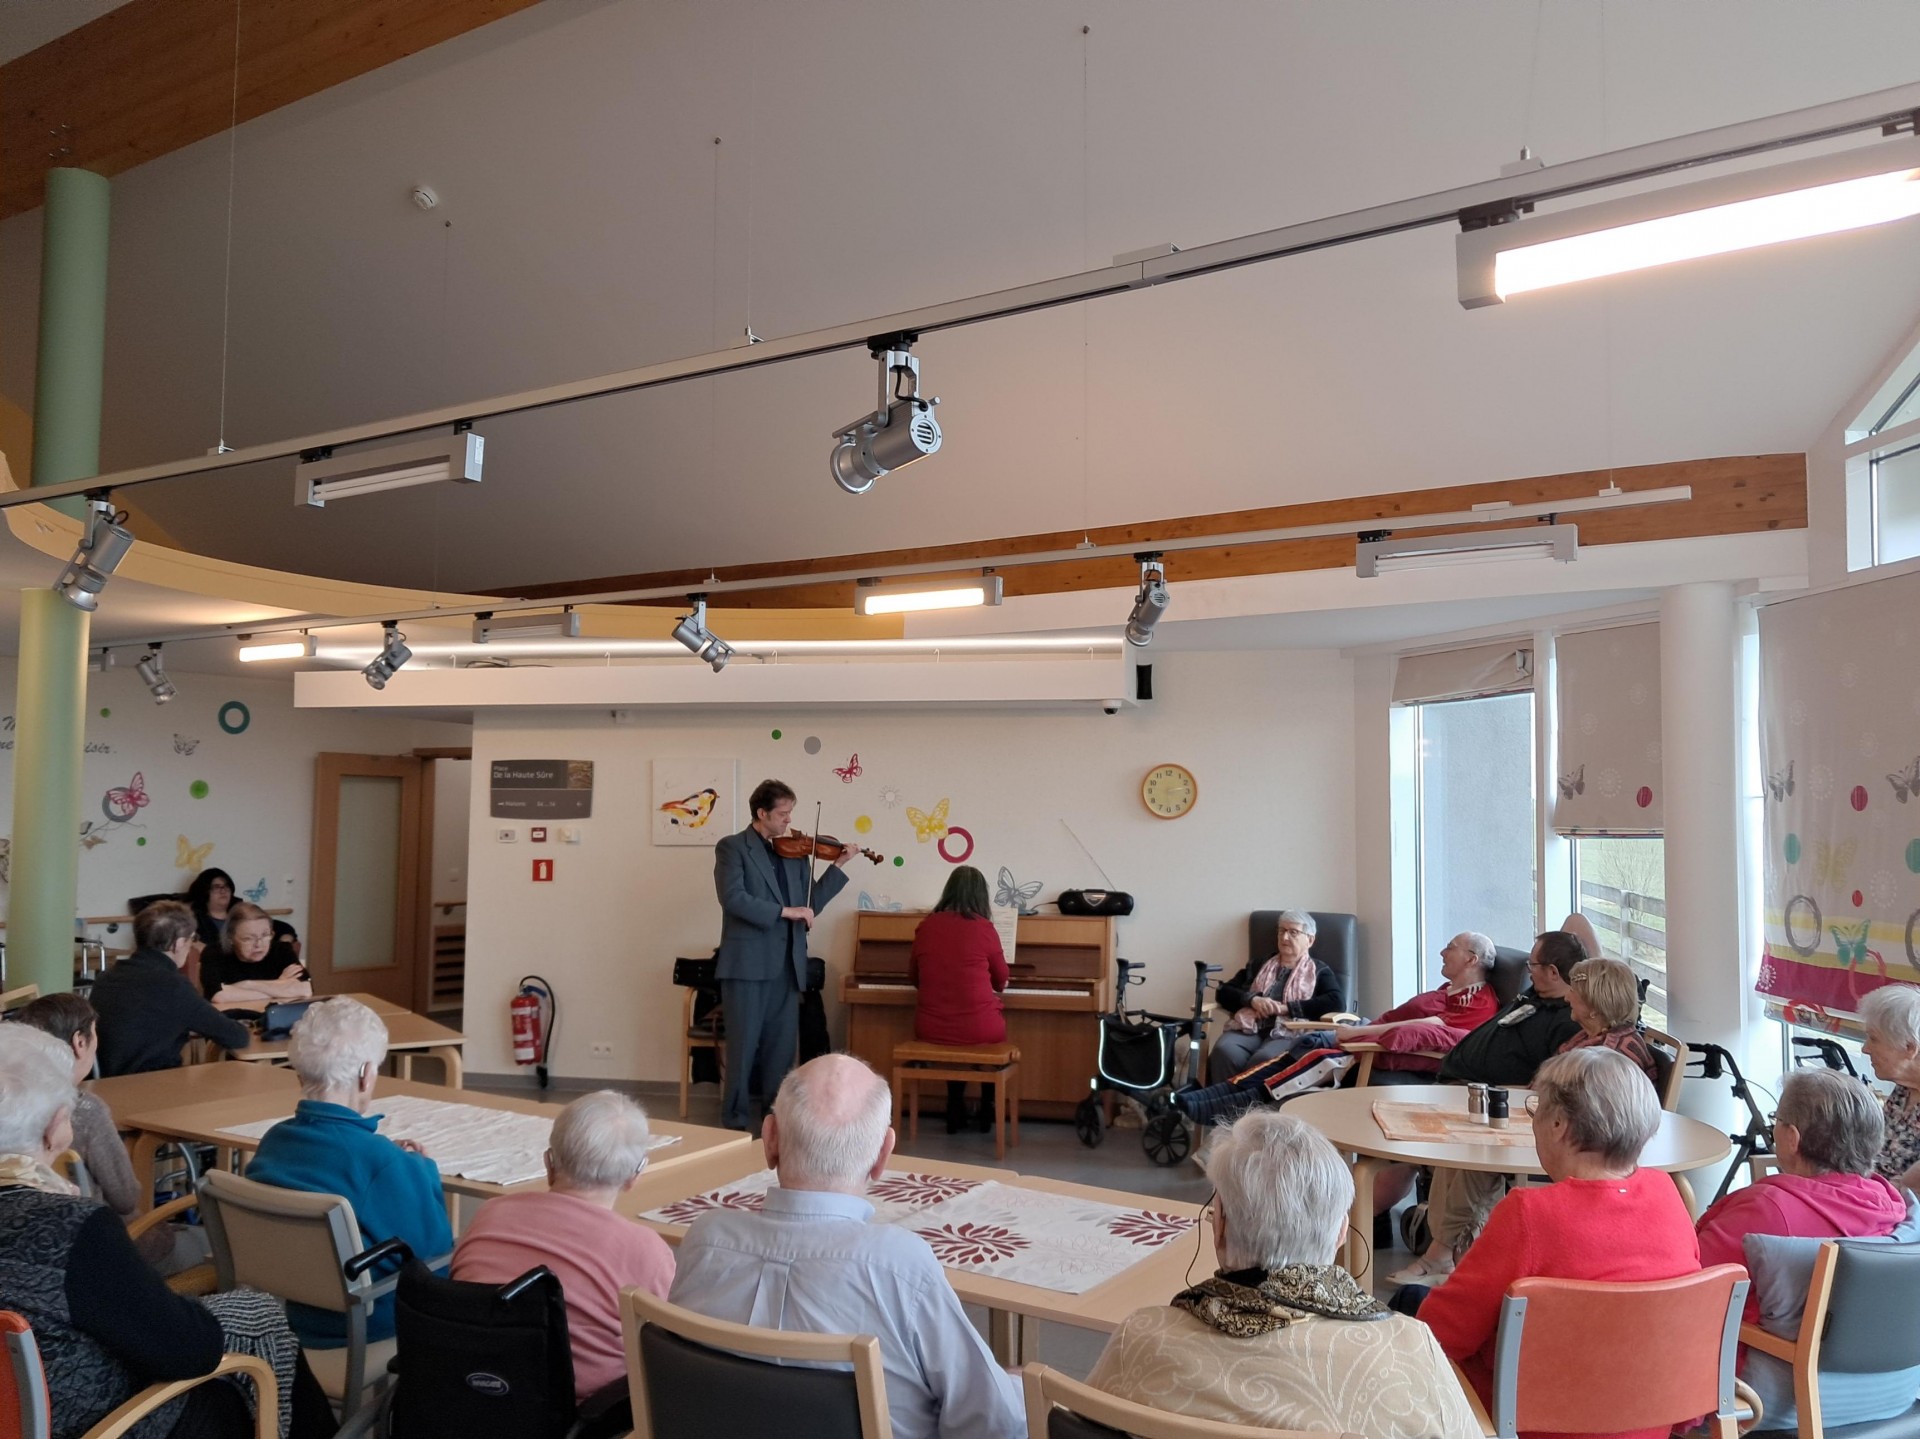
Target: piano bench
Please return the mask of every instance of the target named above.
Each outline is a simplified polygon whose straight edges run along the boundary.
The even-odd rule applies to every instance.
[[[917,1138],[919,1085],[923,1080],[988,1083],[994,1085],[995,1135],[996,1158],[1004,1159],[1008,1142],[1018,1145],[1020,1050],[1013,1045],[947,1046],[912,1040],[894,1045],[891,1083],[894,1109],[898,1116],[904,1103],[909,1140]]]

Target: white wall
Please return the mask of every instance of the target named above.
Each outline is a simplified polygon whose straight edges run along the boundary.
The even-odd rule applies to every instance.
[[[466,727],[390,715],[295,710],[290,679],[171,674],[179,694],[168,704],[156,705],[130,668],[89,674],[78,901],[82,915],[121,915],[133,895],[182,889],[198,869],[209,865],[228,870],[244,893],[265,882],[264,905],[292,909],[291,923],[305,929],[312,824],[313,758],[318,752],[403,753],[418,745],[465,744]],[[4,658],[0,671],[0,826],[11,829],[16,661]],[[109,788],[130,789],[137,773],[146,801],[121,822],[108,818],[104,799]],[[238,735],[223,731],[218,714],[230,700],[245,704],[249,721]],[[190,867],[178,863],[183,847],[213,846]],[[125,947],[131,939],[125,928],[106,937],[111,947]],[[197,781],[206,785],[203,798],[192,793]]]
[[[436,904],[462,903],[466,900],[472,777],[472,761],[443,759],[434,762],[433,877],[430,899]]]
[[[746,793],[761,777],[778,776],[798,790],[803,828],[823,800],[825,831],[884,851],[890,862],[878,869],[859,859],[847,893],[824,912],[813,946],[836,976],[850,963],[855,897],[860,890],[916,908],[931,905],[950,870],[931,843],[918,844],[904,810],[951,800],[950,822],[972,831],[975,863],[993,880],[1003,864],[1020,880],[1043,880],[1043,897],[1102,880],[1060,823],[1064,818],[1138,907],[1120,926],[1121,954],[1149,962],[1145,1003],[1180,1010],[1190,1001],[1191,961],[1242,962],[1247,911],[1286,903],[1340,912],[1354,909],[1353,667],[1338,655],[1318,651],[1158,655],[1154,704],[1126,713],[942,712],[892,713],[790,708],[707,716],[645,716],[616,726],[605,711],[483,714],[476,720],[467,974],[468,1066],[479,1073],[507,1070],[505,1003],[520,975],[537,970],[559,989],[558,1075],[666,1081],[676,1074],[680,996],[668,979],[674,956],[710,954],[720,932],[710,849],[655,847],[649,842],[650,761],[656,757],[738,757],[741,826]],[[594,809],[578,846],[554,844],[498,843],[484,788],[493,758],[592,759],[596,765]],[[1138,799],[1142,774],[1157,762],[1183,762],[1195,772],[1201,796],[1192,813],[1172,823],[1152,819]],[[863,774],[845,785],[831,772],[857,750]],[[534,856],[557,861],[552,884],[530,882]],[[601,1040],[613,1046],[609,1060],[592,1060],[588,1047]],[[883,785],[900,786],[902,806],[886,807]],[[863,836],[852,823],[862,813],[875,821]]]

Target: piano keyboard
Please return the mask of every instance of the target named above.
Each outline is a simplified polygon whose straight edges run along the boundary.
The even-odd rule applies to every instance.
[[[1044,988],[1021,985],[1012,985],[1003,993],[1030,995],[1083,997],[1089,994],[1090,990],[1082,988]],[[861,981],[854,986],[861,991],[910,991],[916,987],[909,984]]]

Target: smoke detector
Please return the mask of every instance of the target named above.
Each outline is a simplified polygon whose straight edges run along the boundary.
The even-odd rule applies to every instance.
[[[421,184],[414,187],[411,192],[411,198],[414,204],[423,211],[429,211],[436,207],[439,202],[437,194],[431,187]]]

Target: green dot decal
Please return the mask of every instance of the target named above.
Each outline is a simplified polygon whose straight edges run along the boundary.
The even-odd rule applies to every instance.
[[[1912,873],[1920,874],[1920,837],[1910,841],[1905,851],[1905,859],[1907,866]]]
[[[892,861],[895,867],[904,867],[904,856],[895,856]]]
[[[1783,843],[1783,851],[1785,859],[1788,864],[1797,864],[1801,856],[1801,842],[1797,834],[1790,833],[1785,836]]]
[[[144,836],[136,838],[136,846],[145,846],[147,843],[147,839]]]
[[[189,787],[189,794],[196,799],[205,799],[210,792],[210,785],[205,780],[194,780]]]
[[[111,713],[110,708],[103,708],[99,711],[100,717],[105,718],[110,717]]]
[[[771,737],[776,741],[782,738],[782,731],[776,728],[771,731]]]

